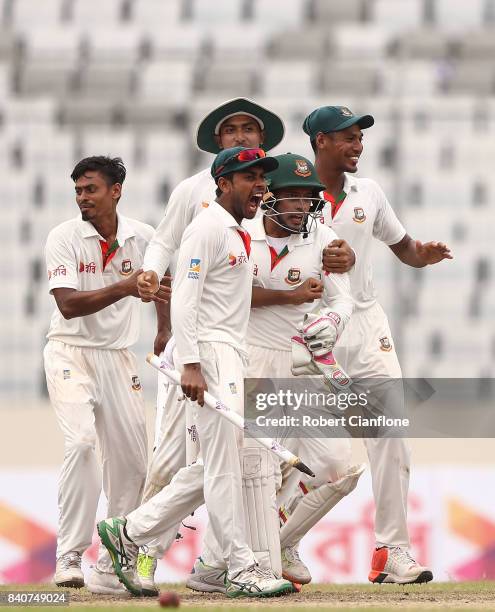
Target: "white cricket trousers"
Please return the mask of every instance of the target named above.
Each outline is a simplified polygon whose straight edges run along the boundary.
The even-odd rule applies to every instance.
[[[57,558],[71,551],[82,553],[91,545],[97,507],[102,485],[102,472],[95,451],[97,437],[100,445],[103,471],[103,489],[108,501],[108,516],[116,516],[128,513],[140,503],[146,473],[147,453],[145,411],[135,356],[128,350],[98,349],[74,346],[51,340],[44,349],[44,359],[47,384],[51,402],[64,437],[64,459],[59,481],[59,521],[57,545]],[[105,548],[101,546],[97,566],[102,571],[112,571],[112,565]]]
[[[242,433],[213,410],[191,403],[194,418],[200,440],[201,452],[199,460],[195,463],[179,470],[168,486],[127,516],[127,534],[139,546],[147,546],[149,542],[158,541],[163,542],[165,551],[171,544],[175,536],[177,524],[205,502],[207,507],[211,530],[219,546],[221,563],[228,567],[230,576],[255,563],[255,558],[246,541],[239,449],[243,441]],[[209,391],[218,399],[240,414],[243,414],[243,387],[244,365],[242,356],[230,345],[223,343],[199,343],[200,363]]]
[[[335,481],[342,477],[350,466],[351,450],[350,442],[347,436],[330,438],[301,436],[292,438],[282,438],[281,443],[295,454],[301,458],[303,462],[311,468],[315,474],[313,478],[294,469],[282,462],[280,466],[282,473],[282,489],[291,488],[300,482],[315,487],[325,483]],[[247,371],[247,378],[269,378],[290,379],[295,378],[291,371],[292,358],[291,351],[283,350],[276,350],[258,346],[248,345],[249,364]],[[294,483],[289,485],[288,479]]]
[[[410,470],[410,451],[408,441],[402,438],[373,438],[364,440],[369,458],[375,504],[375,534],[377,546],[396,546],[409,547],[409,540],[407,524],[407,506]],[[335,357],[350,377],[356,381],[372,378],[388,379],[401,379],[402,375],[386,314],[378,303],[365,310],[355,310],[334,350]],[[392,402],[403,402],[403,396],[399,398],[394,394],[390,396]],[[391,406],[392,411],[397,407]]]

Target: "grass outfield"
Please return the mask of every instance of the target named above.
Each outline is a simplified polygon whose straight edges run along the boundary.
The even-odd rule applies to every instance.
[[[402,612],[450,610],[468,611],[473,610],[495,610],[495,582],[434,583],[423,585],[339,585],[317,584],[304,587],[302,593],[264,600],[252,599],[231,600],[220,594],[207,594],[195,593],[180,585],[162,584],[162,591],[176,591],[181,599],[181,607],[187,607],[188,612],[204,611],[205,607],[210,612],[225,612],[247,607],[255,607],[258,612],[280,608],[285,612],[307,611],[309,607],[373,612],[398,609]],[[85,589],[69,589],[71,600],[70,607],[76,608],[80,611],[97,612],[108,612],[110,607],[123,608],[127,612],[158,606],[156,598],[119,598],[93,595]],[[0,589],[0,599],[4,600],[4,591],[36,591],[55,590],[52,585],[31,585],[17,586],[2,585]],[[43,612],[61,612],[64,606],[42,606]],[[12,611],[14,607],[28,607],[23,605],[11,606],[0,605],[0,612]]]

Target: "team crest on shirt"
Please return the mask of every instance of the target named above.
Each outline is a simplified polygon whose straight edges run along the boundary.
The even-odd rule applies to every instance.
[[[232,394],[237,394],[237,390],[235,382],[231,382],[230,384],[229,382],[229,387]]]
[[[311,170],[310,170],[306,160],[301,159],[297,159],[296,161],[295,159],[296,168],[294,172],[297,176],[308,177],[312,175]]]
[[[64,369],[63,372],[63,379],[66,380],[71,378],[71,373],[70,369]]]
[[[203,200],[201,204],[202,208],[208,208],[209,206],[209,202],[204,201]]]
[[[201,260],[199,259],[191,259],[190,261],[190,265],[187,277],[188,278],[195,280],[199,280],[200,268],[201,270],[200,265]]]
[[[288,271],[286,280],[284,279],[286,283],[291,285],[299,283],[300,279],[301,273],[300,269],[294,268],[290,268]]]
[[[354,209],[354,214],[353,221],[357,222],[358,223],[362,223],[366,220],[366,216],[362,207],[357,207],[355,208]]]
[[[132,389],[137,391],[141,390],[141,385],[139,377],[137,375],[133,375],[132,378]]]
[[[380,345],[380,350],[387,352],[391,351],[392,350],[392,346],[388,337],[384,336],[379,339]]]
[[[126,259],[122,261],[120,274],[126,276],[132,273],[133,272],[132,263],[130,259]]]

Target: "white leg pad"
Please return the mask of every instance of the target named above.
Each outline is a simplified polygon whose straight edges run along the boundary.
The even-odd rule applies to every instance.
[[[281,575],[281,562],[278,515],[276,502],[275,483],[275,462],[268,450],[258,445],[256,441],[248,439],[244,443],[252,446],[241,448],[240,454],[243,484],[243,498],[246,517],[246,530],[248,542],[259,564],[263,567],[272,569],[276,574]]]
[[[332,483],[326,483],[308,492],[299,502],[291,513],[286,523],[281,527],[280,534],[281,549],[298,544],[302,537],[344,497],[354,490],[361,475],[366,468],[365,463],[356,466],[352,466],[342,478]]]

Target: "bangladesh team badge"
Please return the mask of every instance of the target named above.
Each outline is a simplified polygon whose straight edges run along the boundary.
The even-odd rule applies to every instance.
[[[380,350],[387,352],[391,351],[392,350],[392,346],[388,337],[386,336],[379,339],[380,345]]]
[[[125,276],[129,275],[133,272],[132,263],[130,259],[126,259],[122,261],[120,273]]]
[[[357,222],[358,223],[362,223],[366,220],[366,216],[362,207],[357,207],[355,208],[354,209],[354,214],[353,221]]]
[[[299,283],[301,274],[300,269],[294,268],[290,268],[288,271],[287,277],[285,280],[286,283],[291,285]]]
[[[311,170],[310,170],[306,160],[298,159],[296,161],[295,159],[296,169],[295,168],[294,172],[296,175],[304,177],[308,177],[312,174]]]
[[[141,390],[141,385],[139,377],[137,375],[133,375],[132,378],[132,389],[137,391]]]

